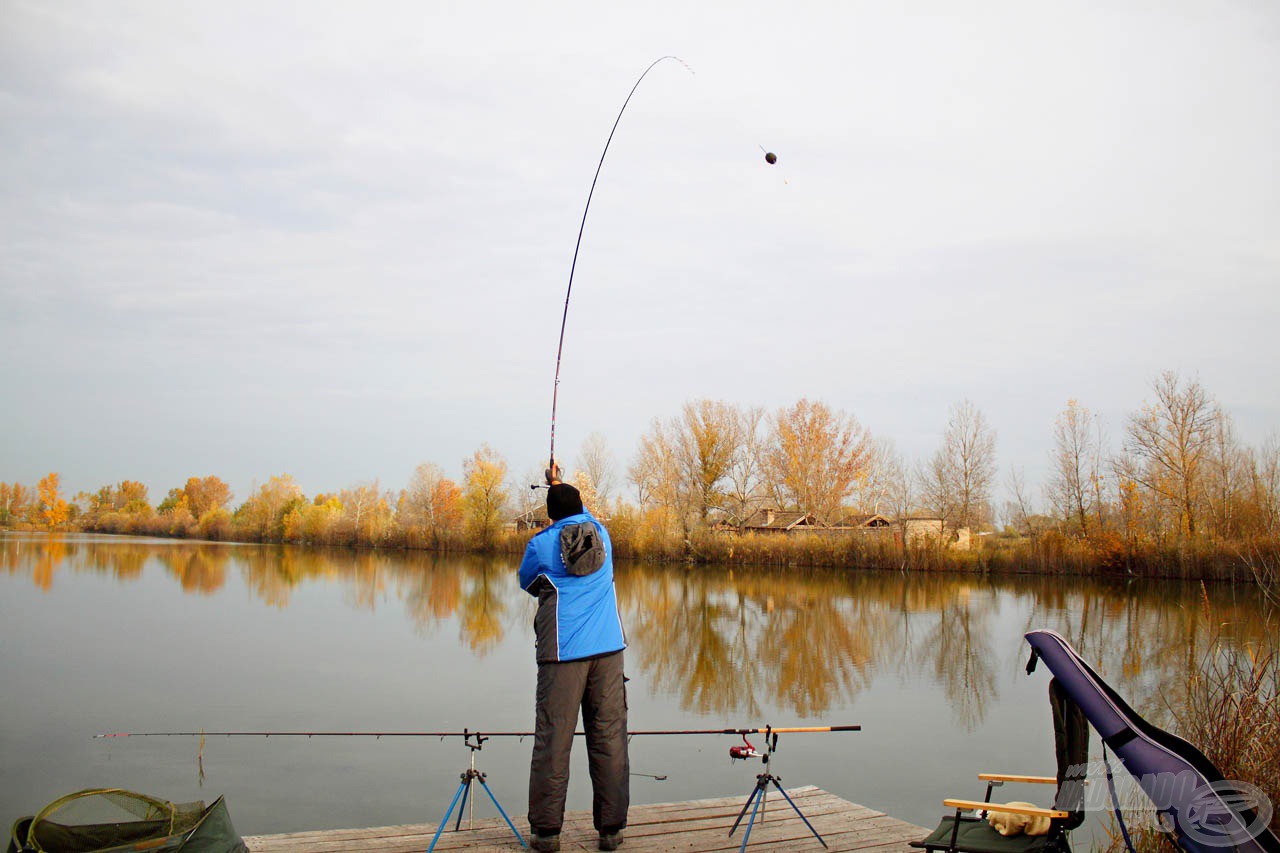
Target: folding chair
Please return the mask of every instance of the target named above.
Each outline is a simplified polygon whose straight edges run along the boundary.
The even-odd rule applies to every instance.
[[[987,783],[985,800],[944,799],[943,806],[954,810],[954,814],[944,816],[934,831],[926,838],[910,845],[935,853],[1062,853],[1071,853],[1067,834],[1084,821],[1084,784],[1087,771],[1089,725],[1084,714],[1055,679],[1050,682],[1049,695],[1053,714],[1057,775],[1053,777],[989,773],[980,773],[978,778]],[[993,791],[1007,782],[1055,785],[1056,794],[1052,808],[1030,808],[990,802]],[[1050,828],[1045,836],[1020,834],[1005,836],[990,826],[985,813],[995,811],[1050,818]]]

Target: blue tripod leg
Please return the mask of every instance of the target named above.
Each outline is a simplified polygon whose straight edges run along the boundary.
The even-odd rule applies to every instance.
[[[522,846],[527,849],[528,845],[490,789],[482,777],[480,781],[484,789],[503,818]]]
[[[446,825],[453,810],[464,790],[466,784],[465,779],[459,786],[448,808],[437,829],[427,850],[427,853],[432,853],[436,845],[445,825]]]
[[[745,830],[744,835],[740,849],[740,853],[745,853],[745,852],[758,810],[765,797],[765,787],[761,786],[756,789],[757,797]]]
[[[796,813],[802,820],[812,833],[822,844],[824,848],[828,847],[824,839],[812,825],[805,815],[801,811],[780,784],[776,780],[772,783],[784,797]]]
[[[762,786],[758,784],[750,794],[747,801],[744,804],[733,824],[728,834],[731,836],[736,830],[757,796],[761,792]]]
[[[467,801],[470,793],[472,782],[472,778],[468,776],[464,780],[464,789],[461,801],[458,806],[457,816],[455,826],[455,832],[460,830],[460,823],[466,808]]]

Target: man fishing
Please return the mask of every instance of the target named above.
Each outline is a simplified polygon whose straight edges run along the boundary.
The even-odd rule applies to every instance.
[[[552,524],[531,538],[518,571],[520,586],[539,600],[534,622],[537,661],[536,722],[530,777],[528,818],[533,834],[532,849],[558,852],[568,785],[570,753],[581,707],[593,790],[593,823],[599,835],[599,850],[615,850],[622,844],[629,804],[629,763],[627,749],[627,712],[623,668],[624,637],[614,588],[612,548],[606,528],[584,508],[578,489],[560,481],[560,470],[553,464],[547,471],[547,512]]]

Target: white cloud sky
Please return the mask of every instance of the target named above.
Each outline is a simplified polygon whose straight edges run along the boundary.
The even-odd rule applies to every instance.
[[[7,2],[0,9],[0,387],[0,479],[30,481],[57,469],[74,490],[130,477],[150,483],[155,498],[193,474],[219,473],[244,497],[251,482],[288,470],[312,493],[374,478],[398,488],[424,459],[458,473],[462,457],[488,440],[522,473],[545,455],[556,336],[581,209],[609,126],[635,78],[656,56],[679,54],[697,74],[666,61],[637,90],[606,161],[583,241],[566,339],[559,432],[563,453],[599,429],[624,463],[648,421],[699,395],[773,407],[810,395],[847,410],[911,457],[932,451],[953,401],[972,398],[999,431],[1002,466],[1042,470],[1055,415],[1070,397],[1101,411],[1115,439],[1159,369],[1197,376],[1235,415],[1244,439],[1257,443],[1280,424],[1280,174],[1279,15],[1273,3],[799,3],[632,4],[400,3],[342,4]],[[777,167],[764,164],[759,144],[779,152]]]

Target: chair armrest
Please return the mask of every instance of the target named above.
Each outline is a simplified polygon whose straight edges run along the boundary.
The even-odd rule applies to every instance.
[[[1052,818],[1069,818],[1069,813],[1065,811],[1035,807],[1015,806],[996,803],[956,799],[945,799],[943,803],[944,807],[965,810],[994,811],[1033,816],[1042,816]]]
[[[1058,783],[1056,777],[1018,775],[1008,774],[986,773],[978,773],[978,779],[982,781],[996,781],[1022,783],[1054,784]]]

